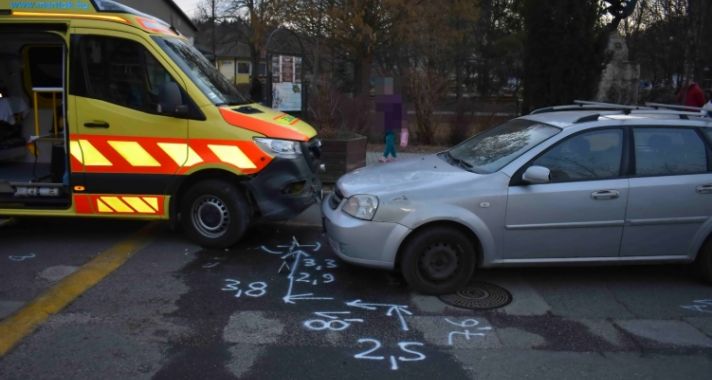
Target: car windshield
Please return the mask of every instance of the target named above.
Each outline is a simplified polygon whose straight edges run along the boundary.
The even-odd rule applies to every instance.
[[[237,105],[250,103],[250,101],[238,91],[236,87],[225,78],[201,53],[181,39],[162,36],[152,36],[158,44],[177,64],[190,78],[205,95],[216,105]]]
[[[525,119],[514,119],[482,133],[478,134],[446,151],[440,154],[443,158],[452,164],[473,172],[481,174],[488,174],[497,171],[533,147],[560,132],[560,128]]]

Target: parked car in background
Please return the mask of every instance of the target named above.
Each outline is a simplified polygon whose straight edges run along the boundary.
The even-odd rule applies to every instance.
[[[454,292],[470,280],[476,268],[564,264],[678,263],[694,262],[708,281],[712,279],[712,120],[694,112],[582,102],[576,105],[552,107],[510,121],[475,136],[444,152],[419,158],[359,169],[340,178],[334,192],[321,203],[326,233],[334,252],[345,261],[373,267],[399,270],[411,287],[422,293],[437,294]]]

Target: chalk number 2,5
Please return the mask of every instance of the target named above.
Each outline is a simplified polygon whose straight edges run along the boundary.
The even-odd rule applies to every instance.
[[[399,342],[398,345],[401,351],[406,354],[411,354],[407,356],[400,356],[390,355],[389,357],[391,366],[391,370],[398,370],[398,361],[403,362],[421,361],[427,357],[424,354],[412,348],[413,346],[421,347],[425,344],[418,342]],[[358,340],[359,345],[364,343],[374,345],[369,349],[353,356],[357,359],[374,360],[386,360],[384,356],[375,354],[382,346],[381,342],[375,339],[367,338],[363,338]]]

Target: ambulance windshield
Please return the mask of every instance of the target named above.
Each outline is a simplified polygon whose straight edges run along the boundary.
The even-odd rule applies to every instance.
[[[220,73],[200,52],[180,38],[174,38],[163,36],[153,36],[153,38],[158,44],[177,64],[191,79],[196,85],[214,104],[219,106],[226,105],[237,105],[251,103],[248,99],[239,92],[237,88]]]

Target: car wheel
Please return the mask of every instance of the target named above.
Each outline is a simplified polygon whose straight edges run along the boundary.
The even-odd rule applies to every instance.
[[[181,222],[183,229],[188,236],[199,245],[209,248],[225,248],[234,245],[243,235],[250,221],[249,206],[244,196],[237,187],[223,180],[205,180],[194,185],[186,192],[181,203]]]
[[[403,249],[401,261],[401,271],[408,284],[417,292],[428,294],[446,294],[455,292],[468,283],[474,271],[476,262],[475,251],[471,242],[463,233],[455,229],[446,227],[432,227],[418,233],[407,242]]]
[[[703,245],[699,253],[696,261],[696,265],[698,270],[702,276],[705,281],[712,282],[712,238],[708,238],[706,242]]]

